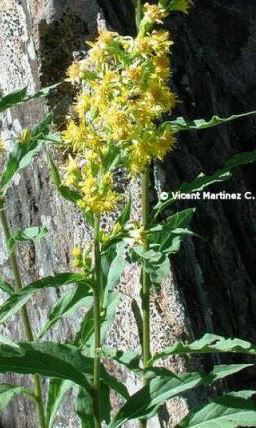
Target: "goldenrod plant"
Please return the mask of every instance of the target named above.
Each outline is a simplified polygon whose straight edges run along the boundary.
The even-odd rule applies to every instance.
[[[0,384],[1,411],[17,394],[25,394],[36,401],[39,410],[38,427],[43,428],[54,427],[56,414],[66,392],[73,388],[77,410],[83,428],[98,428],[104,426],[116,428],[133,419],[140,420],[141,426],[146,427],[148,419],[157,414],[159,408],[165,401],[200,385],[206,386],[251,366],[250,364],[215,365],[210,373],[196,371],[177,375],[163,367],[155,367],[155,363],[168,356],[225,352],[256,355],[256,346],[240,339],[226,339],[210,333],[190,344],[178,343],[157,353],[152,352],[150,340],[150,295],[170,272],[169,257],[179,250],[183,236],[194,234],[189,227],[195,208],[173,213],[163,220],[158,220],[174,202],[172,195],[162,194],[154,208],[149,203],[151,163],[155,160],[162,160],[167,152],[175,149],[177,132],[211,127],[255,112],[232,116],[226,119],[215,116],[207,122],[203,119],[188,121],[181,117],[164,122],[163,115],[173,113],[177,97],[170,88],[171,65],[170,53],[173,43],[168,32],[160,28],[165,18],[172,12],[188,13],[192,3],[188,0],[160,0],[156,5],[136,3],[137,34],[134,38],[106,30],[100,32],[96,41],[91,43],[86,58],[72,63],[67,72],[67,78],[75,87],[77,95],[65,128],[59,136],[51,133],[49,117],[33,130],[24,130],[14,143],[0,178],[1,218],[14,279],[13,284],[0,279],[0,287],[9,296],[0,308],[0,322],[4,322],[21,310],[26,342],[15,343],[9,338],[0,336],[0,373],[13,372],[34,375],[35,390],[14,385]],[[17,243],[29,239],[42,238],[47,232],[43,226],[10,231],[5,205],[6,192],[15,174],[27,166],[45,142],[55,144],[69,156],[66,165],[59,170],[49,153],[48,155],[51,174],[58,190],[64,198],[74,203],[81,212],[91,231],[91,241],[72,249],[72,261],[74,272],[65,272],[41,279],[23,287],[15,248]],[[120,298],[117,288],[124,268],[128,262],[135,262],[141,266],[141,352],[122,351],[105,346],[104,339],[114,317]],[[201,428],[255,426],[256,408],[253,398],[255,390],[226,393],[199,409],[195,409],[179,423],[179,427],[196,427]],[[75,285],[49,311],[48,320],[35,339],[26,305],[31,296],[43,289],[50,287],[65,287],[71,284]],[[199,191],[216,182],[228,180],[234,167],[256,161],[256,151],[236,155],[211,176],[199,176],[189,183],[183,183],[177,191],[185,193]],[[41,340],[53,325],[76,309],[81,304],[87,309],[72,343],[60,344]],[[131,197],[120,194],[115,183],[115,172],[121,168],[127,177],[141,177],[141,222],[133,222],[131,216]],[[108,373],[103,364],[106,359],[117,362],[140,377],[144,384],[136,393],[130,396],[125,385]],[[31,98],[22,90],[0,99],[0,111]],[[114,415],[111,407],[110,390],[114,390],[125,402]],[[42,397],[39,375],[49,377],[46,406]],[[106,216],[112,216],[107,232],[101,225]],[[47,89],[41,91],[38,96],[47,95]]]

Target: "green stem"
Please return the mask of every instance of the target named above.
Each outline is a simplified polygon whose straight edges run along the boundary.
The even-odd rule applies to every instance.
[[[148,368],[150,363],[151,355],[150,325],[150,290],[151,286],[150,277],[143,265],[141,274],[142,288],[142,306],[143,328],[143,341],[142,346],[143,364],[144,368]],[[142,217],[143,227],[144,231],[147,231],[149,224],[149,187],[150,183],[149,168],[147,168],[142,177]],[[140,423],[141,427],[144,428],[147,426],[147,421],[143,419]],[[144,246],[147,251],[149,243],[146,234]],[[143,383],[147,384],[147,380]]]
[[[139,32],[141,19],[142,17],[142,0],[137,0],[136,7],[136,20],[137,32]]]
[[[143,265],[142,272],[142,301],[143,323],[143,360],[144,368],[147,368],[151,357],[150,346],[150,285],[151,287],[149,274],[146,271]],[[142,217],[143,227],[144,231],[147,231],[149,222],[149,187],[150,183],[149,170],[148,168],[144,173],[142,179]],[[149,244],[148,240],[146,235],[145,237],[145,242],[144,246],[147,251]]]
[[[34,389],[34,396],[35,394],[37,404],[38,416],[41,428],[46,428],[45,419],[43,400],[41,384],[40,377],[37,375],[33,375]],[[15,281],[14,287],[17,292],[21,290],[23,286],[16,254],[15,250],[14,248],[9,256],[9,258]],[[24,334],[27,340],[32,342],[34,339],[30,321],[28,313],[26,306],[21,307],[21,316]],[[10,239],[11,235],[10,230],[7,219],[4,209],[3,205],[3,201],[0,201],[0,218],[2,226],[4,233],[6,244]]]
[[[99,240],[99,233],[100,221],[97,217],[95,224],[94,253],[94,272],[95,276],[94,293],[94,330],[95,334],[94,351],[94,399],[95,421],[95,428],[101,428],[101,394],[100,371],[100,361],[101,339],[101,327],[100,323],[101,305],[101,260]]]

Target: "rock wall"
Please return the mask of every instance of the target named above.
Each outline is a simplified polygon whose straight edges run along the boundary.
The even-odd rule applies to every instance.
[[[254,318],[255,282],[255,201],[196,201],[197,213],[193,226],[198,233],[207,237],[206,241],[198,239],[187,239],[180,253],[172,260],[173,273],[158,295],[152,298],[153,330],[153,343],[155,350],[178,339],[198,336],[206,330],[255,340]],[[235,0],[231,5],[223,1],[197,0],[189,17],[175,16],[167,21],[176,41],[173,59],[173,82],[181,100],[177,113],[189,117],[210,117],[213,112],[223,116],[255,109],[255,70],[254,51],[255,8],[252,1]],[[103,0],[47,0],[0,0],[0,88],[5,93],[27,85],[31,91],[62,79],[67,65],[72,62],[72,58],[85,50],[84,40],[94,36],[98,23],[104,26],[104,17],[110,27],[125,34],[135,32],[131,3]],[[70,248],[86,239],[88,231],[71,205],[61,200],[49,180],[44,153],[15,182],[8,194],[8,210],[11,224],[14,228],[43,224],[49,228],[49,236],[35,245],[19,246],[19,254],[22,265],[24,283],[55,272],[68,270]],[[255,121],[252,117],[217,129],[182,135],[176,149],[159,168],[163,190],[173,189],[182,181],[188,181],[201,172],[210,173],[236,152],[254,149]],[[136,329],[131,309],[132,298],[138,299],[137,276],[135,267],[126,271],[123,281],[123,300],[108,340],[114,346],[122,348],[129,347],[135,349],[138,345],[135,333]],[[25,126],[31,126],[41,118],[48,107],[38,101],[12,110],[5,115],[1,124],[1,133],[5,139],[15,134]],[[31,405],[21,398],[11,404],[0,420],[4,428],[30,428],[36,426]],[[37,333],[46,319],[47,311],[62,291],[48,290],[35,298],[29,308],[32,315],[34,329]],[[232,181],[214,187],[216,191],[224,190],[237,192],[254,191],[253,166],[249,166],[236,172]],[[48,102],[55,106],[55,115],[61,128],[72,95],[65,88],[59,90]],[[48,339],[63,341],[72,336],[79,317],[60,322],[49,334]],[[56,427],[79,427],[69,399],[59,415]],[[172,427],[186,410],[186,404],[178,399],[167,404],[170,416],[168,426]],[[2,329],[3,334],[19,338],[19,322],[17,317]],[[5,250],[0,242],[0,266],[7,279],[11,278]],[[136,379],[125,373],[121,373],[131,390],[137,387]],[[184,370],[184,361],[168,361],[168,365],[178,371]],[[239,377],[245,386],[252,387],[252,379]],[[10,375],[11,382],[25,382],[22,377]],[[178,203],[179,208],[191,206],[188,202]],[[136,427],[133,422],[128,426]]]

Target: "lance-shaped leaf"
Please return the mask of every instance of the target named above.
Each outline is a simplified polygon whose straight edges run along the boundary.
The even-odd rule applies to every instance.
[[[7,243],[8,247],[11,252],[13,248],[14,248],[17,242],[26,241],[32,241],[40,239],[46,236],[48,232],[47,228],[43,226],[38,226],[40,227],[32,227],[26,228],[22,230],[19,230],[12,234],[10,238]]]
[[[192,231],[187,228],[191,222],[193,216],[196,210],[195,208],[189,208],[178,212],[167,218],[163,223],[158,225],[150,230],[150,241],[153,245],[157,244],[159,251],[164,254],[171,254],[176,252],[179,250],[181,242],[184,236],[189,235],[195,235]]]
[[[255,399],[251,399],[252,396],[256,394],[256,391],[246,391],[232,392],[222,396],[217,397],[205,406],[193,411],[179,423],[179,428],[226,428],[249,427],[255,426],[256,416],[256,404]]]
[[[80,328],[75,338],[74,343],[76,346],[83,347],[90,341],[94,333],[94,314],[93,307],[88,310],[88,311],[85,315],[80,325]]]
[[[69,380],[90,390],[90,385],[85,375],[91,375],[93,367],[93,360],[88,358],[84,357],[76,347],[69,345],[56,344],[51,342],[37,343],[22,342],[24,343],[18,343],[20,353],[18,353],[16,348],[8,347],[8,356],[6,356],[6,349],[5,345],[0,345],[0,373],[13,372],[23,374],[38,374],[49,377],[56,377]]]
[[[120,382],[113,376],[108,373],[103,365],[101,365],[101,376],[103,383],[115,391],[120,395],[126,399],[126,401],[130,397],[127,389],[125,385]]]
[[[11,284],[10,284],[5,281],[0,277],[0,288],[5,292],[10,295],[14,294],[15,292],[15,291]]]
[[[179,193],[188,193],[199,192],[203,190],[210,185],[219,182],[225,181],[231,178],[231,169],[244,165],[252,163],[256,161],[256,150],[251,152],[246,152],[234,155],[229,160],[225,162],[223,169],[218,169],[214,174],[210,176],[206,176],[202,173],[191,182],[187,183],[183,183],[179,188],[173,191],[166,197],[164,201],[160,200],[154,208],[156,210],[155,219],[160,213],[160,212],[176,201]]]
[[[7,345],[7,350],[9,346],[10,348],[11,346],[11,351],[13,351],[13,347],[14,349],[15,347],[19,354],[20,353],[19,346],[15,343],[9,339],[9,338],[2,335],[0,335],[0,344],[5,345]]]
[[[120,243],[115,247],[116,252],[114,251],[109,251],[110,257],[106,254],[105,259],[104,274],[105,280],[104,289],[105,287],[103,307],[106,308],[107,306],[108,296],[112,291],[118,284],[120,280],[121,276],[126,265],[126,256],[125,254],[126,248],[124,243]]]
[[[250,364],[243,364],[239,365],[223,365],[215,366],[213,370],[208,374],[198,372],[188,373],[178,376],[168,370],[161,368],[148,369],[145,374],[154,378],[145,386],[133,395],[130,398],[119,411],[109,427],[110,428],[117,428],[129,420],[137,418],[140,419],[148,418],[154,416],[158,409],[165,401],[190,389],[202,384],[207,385],[211,384],[216,381],[250,366]]]
[[[77,398],[76,405],[76,411],[80,419],[81,428],[95,428],[94,417],[94,409],[92,397],[88,393],[84,388],[80,388]],[[108,386],[104,384],[101,384],[101,398],[100,405],[101,409],[100,410],[101,422],[105,421],[107,425],[110,421],[111,408],[110,397],[110,391]]]
[[[90,309],[85,315],[80,326],[80,329],[77,334],[75,340],[75,344],[82,347],[83,351],[89,356],[93,356],[94,342],[94,317],[93,308]],[[102,312],[101,321],[101,339],[103,343],[112,323],[114,319],[117,307],[120,302],[120,297],[119,293],[115,292],[116,293],[109,293],[108,303],[106,309]]]
[[[76,289],[69,292],[59,299],[51,311],[48,316],[48,321],[42,329],[38,337],[40,338],[58,321],[64,317],[73,313],[76,309],[82,305],[91,306],[93,302],[93,297],[89,295],[91,294],[91,290],[83,285],[79,285]]]
[[[4,410],[12,399],[13,398],[18,395],[24,394],[33,399],[33,392],[28,389],[21,386],[14,385],[8,384],[0,384],[0,412]]]
[[[0,190],[5,193],[13,178],[16,173],[24,168],[29,165],[33,158],[39,151],[41,147],[42,137],[47,135],[49,131],[49,127],[52,121],[52,115],[50,114],[40,122],[31,132],[31,134],[27,142],[16,142],[13,149],[9,154],[4,170],[0,178]]]
[[[52,90],[59,86],[63,82],[60,82],[45,88],[41,89],[37,92],[36,93],[31,95],[27,94],[27,89],[26,87],[12,92],[2,97],[0,97],[0,113],[8,109],[17,105],[34,99],[48,96],[51,90]]]
[[[82,285],[87,288],[88,284],[83,274],[64,273],[60,273],[53,276],[49,276],[34,282],[23,288],[22,290],[15,294],[11,295],[11,297],[5,301],[5,303],[0,306],[0,323],[12,316],[31,298],[33,294],[39,291],[44,288],[55,287],[55,288],[75,283]]]
[[[123,226],[130,220],[132,204],[132,199],[130,194],[129,197],[129,198],[123,209],[120,214],[116,222]]]
[[[138,334],[139,339],[141,347],[142,347],[143,341],[143,318],[141,309],[136,299],[134,298],[131,303],[131,309],[136,323]]]
[[[159,4],[160,3],[163,6],[170,12],[181,12],[187,14],[190,8],[193,3],[192,0],[160,0]]]
[[[35,343],[37,342],[23,342],[18,344],[18,348],[5,345],[0,345],[0,373],[13,372],[23,374],[39,374],[43,376],[58,378],[71,381],[83,387],[91,394],[93,390],[91,382],[92,381],[94,362],[93,358],[85,357],[79,349],[72,345],[64,345],[51,342]],[[127,399],[129,395],[125,386],[108,373],[106,371],[103,365],[100,366],[100,380],[106,385],[122,395]]]
[[[123,351],[108,347],[109,346],[103,346],[102,351],[102,356],[105,358],[113,360],[124,366],[130,370],[141,372],[143,370],[139,368],[139,364],[141,357],[142,356],[133,351]]]
[[[172,121],[167,121],[162,123],[161,128],[171,127],[174,132],[205,129],[217,126],[238,119],[256,114],[256,110],[251,112],[249,112],[231,116],[227,118],[222,118],[216,115],[214,115],[208,122],[204,119],[187,120],[182,117],[179,117]]]
[[[58,410],[62,403],[65,396],[68,391],[72,388],[73,384],[71,381],[57,378],[51,378],[49,382],[47,397],[46,414],[46,422],[48,428],[52,428],[54,423],[55,418]]]
[[[84,388],[80,388],[79,391],[77,398],[76,405],[76,411],[80,419],[81,424],[81,428],[93,428],[95,427],[94,420],[94,411],[93,400],[92,398]]]
[[[182,355],[190,353],[193,354],[202,354],[224,352],[238,353],[249,354],[256,354],[256,345],[238,338],[231,339],[231,338],[226,339],[226,338],[217,335],[211,334],[206,334],[200,339],[195,341],[190,344],[176,343],[178,344],[173,345],[154,355],[151,362],[173,355]]]

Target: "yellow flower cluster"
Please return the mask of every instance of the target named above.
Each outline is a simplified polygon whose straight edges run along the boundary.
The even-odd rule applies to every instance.
[[[75,187],[81,193],[81,199],[77,204],[83,209],[99,214],[113,210],[120,198],[113,189],[113,182],[110,165],[117,165],[109,160],[109,146],[114,147],[131,174],[141,174],[154,158],[163,159],[164,155],[175,145],[175,139],[170,129],[164,130],[157,125],[157,121],[161,118],[162,114],[171,112],[176,103],[176,95],[169,89],[170,67],[169,50],[173,43],[168,32],[161,30],[151,30],[152,24],[161,22],[168,14],[162,6],[146,4],[144,6],[144,15],[137,38],[121,36],[117,33],[105,30],[100,33],[95,43],[89,43],[90,47],[87,58],[70,66],[67,72],[69,78],[73,83],[81,82],[82,89],[77,97],[74,107],[74,118],[69,121],[66,129],[63,133],[63,139],[70,147],[73,153],[81,159],[85,160],[82,168],[74,164],[75,160],[70,160],[66,170],[66,183]]]
[[[156,5],[150,5],[149,3],[145,3],[144,6],[144,19],[148,22],[154,24],[155,22],[158,23],[162,23],[162,19],[164,19],[168,14],[168,13],[165,9],[160,6]]]
[[[111,172],[104,172],[99,158],[93,153],[88,152],[87,160],[80,164],[70,156],[68,163],[66,167],[65,184],[72,187],[78,191],[81,197],[76,204],[83,210],[98,215],[114,210],[120,198],[120,196],[113,189],[113,178]]]

